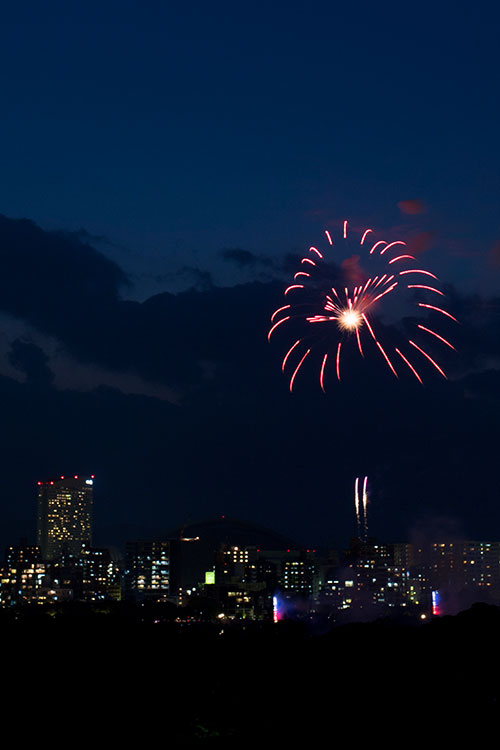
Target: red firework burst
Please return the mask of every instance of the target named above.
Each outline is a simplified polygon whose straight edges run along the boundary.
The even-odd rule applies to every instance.
[[[444,293],[433,285],[438,281],[436,275],[416,264],[416,258],[405,251],[406,243],[400,240],[392,241],[376,240],[372,229],[367,229],[355,239],[358,251],[364,254],[364,262],[382,268],[370,275],[359,265],[360,255],[352,255],[352,233],[348,231],[348,222],[344,221],[339,246],[343,246],[344,267],[351,269],[355,276],[355,286],[351,280],[331,283],[331,268],[326,259],[334,244],[330,231],[325,231],[327,251],[311,246],[307,255],[301,261],[292,283],[284,291],[285,298],[292,300],[272,313],[268,340],[277,331],[287,331],[293,322],[305,325],[305,333],[298,336],[285,354],[282,364],[282,372],[289,371],[289,387],[292,392],[298,373],[312,353],[320,352],[319,367],[319,383],[324,392],[327,375],[334,372],[337,380],[341,380],[342,356],[351,342],[363,359],[369,345],[381,356],[394,376],[398,377],[398,367],[407,368],[422,385],[423,381],[418,369],[421,362],[429,362],[442,377],[447,377],[444,371],[426,350],[426,340],[437,341],[454,350],[453,345],[439,333],[426,325],[416,324],[415,337],[419,334],[422,340],[417,343],[408,337],[399,348],[380,340],[379,326],[373,320],[381,314],[389,299],[406,295],[420,313],[425,309],[457,322],[452,315],[441,307],[421,301],[420,297],[444,297]],[[409,296],[407,290],[415,290]]]

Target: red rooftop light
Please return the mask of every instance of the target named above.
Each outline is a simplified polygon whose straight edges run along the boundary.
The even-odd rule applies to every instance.
[[[75,474],[74,479],[78,479],[78,475],[76,475]]]

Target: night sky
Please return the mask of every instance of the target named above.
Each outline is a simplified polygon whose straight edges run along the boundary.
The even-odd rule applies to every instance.
[[[0,395],[2,410],[1,451],[5,545],[14,531],[34,530],[36,480],[65,473],[95,473],[97,542],[114,542],[119,524],[158,535],[183,523],[222,514],[264,524],[310,545],[342,545],[355,530],[352,491],[356,475],[370,475],[372,532],[384,540],[406,540],[417,534],[500,539],[500,500],[496,475],[500,421],[500,186],[498,41],[500,12],[492,3],[476,3],[467,13],[455,4],[290,3],[276,4],[109,2],[26,3],[4,11],[0,52],[2,87],[0,213]],[[280,304],[295,261],[329,229],[337,233],[344,217],[355,227],[373,227],[389,239],[404,239],[444,284],[450,309],[460,322],[452,334],[458,352],[442,355],[449,381],[426,369],[425,388],[409,377],[396,381],[378,360],[322,394],[315,378],[305,375],[291,396],[280,370],[283,346],[266,342],[269,316]]]

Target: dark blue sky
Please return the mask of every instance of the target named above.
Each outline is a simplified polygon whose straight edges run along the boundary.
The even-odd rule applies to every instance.
[[[339,3],[325,2],[273,4],[130,2],[27,3],[5,14],[0,55],[3,99],[0,207],[5,216],[30,218],[50,229],[80,229],[107,237],[112,244],[102,248],[132,275],[135,286],[127,292],[139,298],[188,281],[169,276],[186,265],[208,268],[222,284],[235,281],[217,257],[220,249],[236,247],[276,256],[303,247],[326,225],[345,216],[358,223],[401,230],[403,235],[419,230],[430,231],[439,271],[452,281],[493,291],[498,283],[498,268],[486,270],[486,257],[500,237],[498,120],[500,115],[498,50],[499,12],[492,3],[477,4],[467,12],[450,3]],[[429,211],[416,223],[413,216],[403,221],[396,203],[413,198],[424,201]]]
[[[486,536],[500,523],[498,489],[491,487],[500,422],[499,401],[500,366],[498,285],[500,280],[499,11],[492,3],[476,4],[466,13],[454,4],[293,3],[279,4],[119,2],[26,3],[4,12],[0,53],[2,108],[1,128],[0,233],[0,395],[3,405],[6,515],[15,520],[31,518],[36,480],[52,474],[94,472],[101,525],[117,521],[162,527],[223,512],[271,525],[308,543],[341,543],[353,530],[351,495],[354,476],[368,471],[372,480],[374,525],[378,535],[404,539],[424,517],[450,518],[470,534]],[[462,323],[453,339],[460,353],[449,363],[450,383],[419,391],[405,381],[396,387],[376,373],[367,390],[358,380],[323,399],[311,385],[290,397],[279,369],[279,351],[265,342],[269,312],[280,304],[285,255],[302,251],[346,217],[356,226],[372,226],[391,239],[408,239],[426,253],[424,263],[452,285],[450,304]],[[336,432],[338,423],[353,425],[350,434]],[[196,290],[175,297],[167,293],[196,286]],[[41,227],[10,221],[25,217]]]

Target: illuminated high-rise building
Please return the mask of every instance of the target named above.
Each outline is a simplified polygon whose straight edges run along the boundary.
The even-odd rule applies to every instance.
[[[163,601],[170,595],[170,542],[166,540],[154,540],[150,541],[140,540],[126,543],[125,596],[130,599],[141,600],[148,599],[154,601]]]
[[[22,539],[19,545],[7,547],[4,565],[0,566],[0,605],[5,606],[27,603],[37,601],[46,573],[47,566],[42,562],[39,548],[28,544],[26,539]]]
[[[79,476],[61,477],[56,480],[38,482],[38,509],[37,542],[44,560],[54,560],[62,554],[69,554],[77,557],[81,555],[83,547],[91,547],[92,540],[93,474],[89,476]]]

